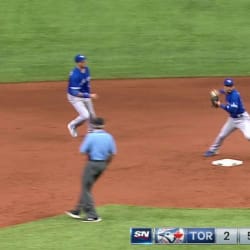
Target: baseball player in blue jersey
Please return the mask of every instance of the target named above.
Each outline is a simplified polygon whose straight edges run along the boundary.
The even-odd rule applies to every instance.
[[[90,84],[90,73],[86,63],[86,57],[79,54],[75,56],[75,60],[76,66],[70,73],[68,84],[67,95],[68,100],[79,114],[75,119],[68,123],[67,127],[72,137],[78,137],[77,131],[77,127],[81,125],[86,121],[88,121],[96,116],[93,105],[92,100],[97,98],[97,94],[91,93]],[[89,121],[89,132],[91,129]]]
[[[210,146],[209,150],[204,153],[204,157],[208,157],[216,155],[225,138],[231,134],[231,133],[237,129],[241,131],[247,140],[250,140],[250,116],[246,111],[241,97],[239,92],[235,88],[233,79],[224,79],[224,88],[217,93],[225,95],[226,104],[222,104],[219,100],[215,101],[215,105],[229,113],[229,117],[230,116],[222,128],[219,134],[212,145]]]

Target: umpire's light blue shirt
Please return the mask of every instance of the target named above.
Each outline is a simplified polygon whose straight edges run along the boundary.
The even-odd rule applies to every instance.
[[[88,154],[90,159],[93,160],[106,160],[112,155],[116,154],[116,147],[115,142],[111,134],[108,133],[104,130],[95,130],[91,133],[87,134],[80,147],[80,152]]]

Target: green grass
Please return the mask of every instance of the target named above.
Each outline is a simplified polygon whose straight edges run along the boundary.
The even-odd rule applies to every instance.
[[[155,227],[160,226],[207,227],[249,227],[249,222],[250,210],[246,209],[169,209],[147,208],[128,206],[103,206],[98,209],[104,220],[100,223],[94,224],[86,224],[69,218],[64,215],[15,226],[4,228],[0,230],[0,249],[9,250],[23,249],[27,250],[32,249],[44,249],[48,250],[52,249],[69,250],[67,249],[82,250],[109,250],[146,249],[181,249],[185,250],[190,249],[201,249],[205,250],[212,249],[224,250],[235,249],[248,249],[250,246],[214,246],[195,246],[191,245],[173,246],[131,246],[129,240],[129,231],[130,227]]]
[[[85,0],[41,0],[9,0],[0,2],[0,82],[11,82],[41,80],[57,80],[66,79],[69,71],[73,65],[72,58],[76,53],[81,52],[88,56],[93,76],[97,78],[157,77],[177,76],[240,75],[250,75],[250,48],[249,44],[250,36],[250,4],[249,0],[144,0],[107,0],[103,1]]]

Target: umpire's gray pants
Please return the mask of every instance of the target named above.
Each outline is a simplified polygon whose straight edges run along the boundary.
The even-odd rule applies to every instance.
[[[88,161],[85,168],[83,172],[82,181],[82,188],[79,202],[76,208],[78,210],[83,210],[86,214],[88,218],[94,218],[99,217],[96,211],[93,199],[91,192],[92,187],[95,182],[101,175],[106,168],[107,166],[107,162],[103,161]]]

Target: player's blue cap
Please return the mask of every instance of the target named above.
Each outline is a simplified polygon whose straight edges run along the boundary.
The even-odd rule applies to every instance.
[[[224,86],[231,87],[235,84],[234,83],[233,79],[229,78],[228,78],[224,80]]]
[[[75,56],[75,62],[78,63],[86,60],[86,57],[83,55],[79,54]]]

